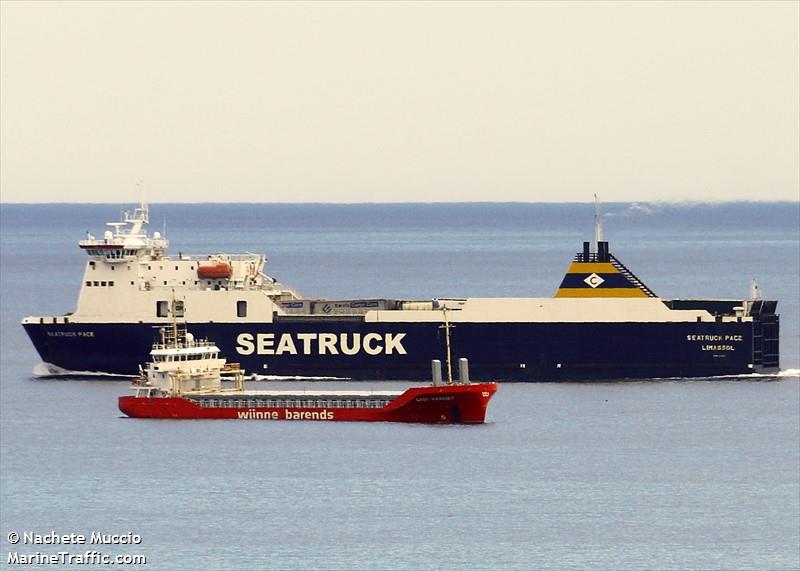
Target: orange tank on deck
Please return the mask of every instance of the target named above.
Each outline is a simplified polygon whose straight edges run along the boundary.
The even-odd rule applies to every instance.
[[[232,273],[232,270],[230,262],[224,261],[210,261],[206,262],[200,262],[197,271],[199,279],[226,279],[230,277]]]

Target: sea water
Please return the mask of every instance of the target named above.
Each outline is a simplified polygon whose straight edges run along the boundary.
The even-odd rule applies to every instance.
[[[800,350],[799,334],[800,212],[796,203],[734,203],[717,205],[609,204],[604,207],[604,231],[612,252],[661,297],[748,297],[753,277],[765,298],[780,300],[782,374],[775,376],[639,382],[503,384],[491,403],[486,426],[458,426],[240,421],[155,421],[121,418],[115,400],[128,392],[128,382],[103,379],[40,379],[31,374],[39,360],[19,323],[25,315],[63,314],[74,309],[86,257],[75,245],[88,231],[101,236],[104,222],[118,220],[122,207],[111,205],[1,205],[0,214],[0,567],[8,567],[9,555],[145,555],[148,563],[127,569],[797,569],[800,565]],[[252,252],[268,254],[267,272],[312,297],[389,297],[419,299],[454,296],[551,296],[574,253],[593,236],[592,206],[572,204],[416,204],[382,205],[152,204],[151,227],[171,239],[171,253]],[[24,541],[51,534],[84,534],[85,544],[51,545]],[[91,543],[91,533],[139,536],[138,544]],[[316,387],[312,381],[257,382],[258,386]],[[401,383],[382,383],[379,388],[403,388]]]

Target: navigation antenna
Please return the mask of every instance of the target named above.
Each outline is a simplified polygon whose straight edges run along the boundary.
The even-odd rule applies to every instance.
[[[752,278],[751,285],[751,299],[754,300],[758,300],[762,299],[762,297],[758,286],[755,278]]]
[[[450,331],[453,326],[449,324],[448,315],[447,313],[448,309],[444,304],[442,310],[444,318],[444,325],[439,327],[445,329],[446,349],[446,362],[447,368],[448,384],[452,386],[453,382],[451,360]]]
[[[602,230],[602,226],[599,201],[596,193],[594,194],[595,204],[595,216],[594,220],[595,228],[595,240],[596,246],[599,252],[599,244],[603,239]]]

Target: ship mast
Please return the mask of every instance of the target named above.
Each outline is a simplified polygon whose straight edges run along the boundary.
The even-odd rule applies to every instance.
[[[451,360],[450,330],[453,326],[449,324],[448,315],[447,313],[448,309],[445,304],[442,308],[444,319],[444,325],[439,327],[445,329],[446,351],[446,364],[447,368],[448,384],[452,386],[453,382]]]
[[[751,283],[750,292],[750,296],[751,300],[758,300],[762,299],[760,291],[755,278],[752,278]]]
[[[177,348],[179,347],[178,332],[178,327],[176,313],[176,304],[174,288],[172,291],[172,303],[171,305],[172,329],[175,346]]]
[[[595,243],[598,252],[599,250],[599,244],[603,239],[602,226],[599,201],[596,193],[594,194],[595,204],[595,214],[594,218],[595,236]]]

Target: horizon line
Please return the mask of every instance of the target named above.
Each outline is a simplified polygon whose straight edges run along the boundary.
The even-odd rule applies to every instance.
[[[328,205],[335,206],[380,205],[459,205],[472,204],[476,205],[487,204],[548,204],[559,205],[572,204],[579,205],[592,204],[593,201],[494,201],[487,200],[483,201],[391,201],[387,202],[371,201],[338,202],[314,201],[293,202],[285,201],[248,201],[198,201],[194,202],[178,201],[148,201],[147,205],[162,205],[185,204],[199,205],[203,204],[214,205],[254,204],[277,205]],[[682,205],[719,204],[754,203],[769,204],[783,203],[800,204],[800,200],[782,199],[744,199],[722,200],[680,200],[660,199],[650,200],[625,200],[601,201],[601,204],[659,204]],[[0,205],[103,205],[140,204],[140,201],[34,201],[30,202],[18,201],[13,202],[0,200]]]

